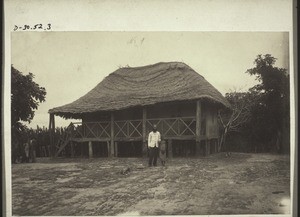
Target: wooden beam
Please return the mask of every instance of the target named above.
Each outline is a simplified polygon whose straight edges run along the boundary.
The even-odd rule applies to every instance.
[[[63,141],[63,142],[59,148],[59,150],[55,153],[55,157],[57,157],[63,149],[67,146],[70,141],[70,137],[68,136],[67,136],[65,141]]]
[[[54,137],[55,127],[54,118],[54,114],[50,114],[49,117],[49,131],[50,147],[50,153],[51,157],[54,157],[55,155],[55,150]]]
[[[141,141],[144,139],[141,137],[127,138],[121,138],[123,137],[117,138],[119,137],[115,138],[114,137],[114,141]]]
[[[52,125],[51,120],[52,122],[52,116],[51,118],[52,114],[49,114],[49,132],[50,134],[50,130]],[[43,128],[43,130],[44,130],[44,129]]]
[[[110,138],[71,138],[70,141],[81,142],[87,142],[92,141],[105,142],[109,141],[110,143]]]
[[[53,130],[55,130],[55,118],[54,113],[52,116],[53,120],[52,125],[53,123]]]
[[[200,142],[201,130],[201,102],[199,99],[196,103],[196,142]]]
[[[170,139],[175,140],[194,140],[196,137],[193,135],[183,135],[181,136],[164,136],[165,141],[166,140]]]
[[[113,155],[114,157],[114,114],[115,113],[111,112],[111,135],[110,148],[108,148],[108,156],[112,157]]]
[[[143,107],[142,116],[142,135],[143,139],[142,144],[143,148],[142,146],[142,153],[143,157],[147,157],[147,152],[148,148],[147,141],[147,132],[146,127],[147,119],[146,121],[147,117],[147,112],[146,107]]]
[[[55,156],[55,146],[56,148],[55,139],[55,117],[53,113],[52,118],[52,135],[53,139],[52,137],[53,143],[52,149],[53,153],[53,156]]]
[[[49,133],[50,147],[52,147],[52,142],[53,144],[52,137],[52,129],[51,131],[52,123],[52,114],[49,114]],[[51,156],[51,153],[50,154]]]
[[[196,105],[196,156],[199,156],[200,155],[201,147],[200,140],[201,142],[201,101],[199,100],[197,100]]]
[[[88,145],[89,147],[89,158],[92,158],[93,156],[93,150],[92,141],[89,141]]]
[[[145,107],[143,107],[142,120],[142,128],[143,142],[146,142],[147,138],[146,125],[147,111]]]

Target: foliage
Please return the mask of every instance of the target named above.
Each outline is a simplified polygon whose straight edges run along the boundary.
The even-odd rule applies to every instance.
[[[258,102],[252,111],[252,117],[247,128],[252,127],[252,133],[255,137],[252,137],[253,142],[264,144],[270,148],[276,144],[278,151],[282,152],[285,147],[289,146],[289,127],[290,121],[289,108],[289,75],[286,69],[275,67],[276,58],[273,57],[269,54],[263,55],[258,55],[254,62],[256,67],[247,70],[246,73],[256,76],[256,80],[262,82],[249,90],[258,96]]]
[[[19,71],[12,66],[11,69],[11,95],[12,117],[12,123],[14,124],[20,121],[30,122],[33,119],[35,110],[37,109],[40,103],[45,101],[46,91],[44,87],[40,87],[38,84],[33,81],[34,76],[31,72],[27,75],[24,75]]]
[[[236,115],[240,113],[247,113],[247,118],[246,120],[242,118],[235,123],[231,123],[231,131],[239,131],[251,144],[255,144],[253,149],[269,150],[268,151],[276,149],[280,152],[287,152],[289,144],[289,117],[289,75],[286,69],[275,67],[276,59],[269,54],[264,55],[258,55],[254,62],[254,67],[246,71],[247,74],[254,76],[259,83],[251,88],[245,93],[239,92],[226,93],[226,97],[231,104],[233,109],[229,121],[234,120]],[[226,119],[226,114],[219,117],[225,119]]]
[[[16,149],[19,145],[27,139],[29,133],[29,129],[21,122],[29,122],[34,118],[35,111],[38,107],[40,103],[45,101],[46,91],[44,87],[40,87],[38,84],[33,81],[34,76],[31,72],[27,75],[23,75],[23,73],[19,71],[12,66],[11,67],[11,114],[12,136],[12,150]]]

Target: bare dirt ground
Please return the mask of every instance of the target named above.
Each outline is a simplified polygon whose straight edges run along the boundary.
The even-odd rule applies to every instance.
[[[38,163],[16,164],[12,165],[12,191],[13,215],[156,215],[195,214],[199,215],[214,214],[277,214],[289,213],[290,185],[290,171],[289,156],[265,154],[251,154],[233,153],[230,158],[226,158],[224,154],[220,153],[201,158],[176,158],[167,161],[166,168],[162,166],[147,168],[147,159],[139,158],[121,158],[107,159],[103,158],[91,159],[38,159]],[[122,173],[127,168],[131,168],[128,173]]]

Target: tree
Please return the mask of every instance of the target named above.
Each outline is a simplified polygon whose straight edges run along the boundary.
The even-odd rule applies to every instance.
[[[19,71],[12,66],[11,67],[11,114],[12,136],[12,150],[15,150],[17,148],[16,145],[25,140],[24,136],[28,129],[22,122],[26,122],[30,123],[34,116],[35,111],[38,107],[40,103],[45,101],[46,91],[44,87],[40,87],[38,84],[33,81],[34,76],[31,72],[27,75],[23,75],[23,73]]]
[[[246,124],[250,117],[251,113],[251,107],[253,103],[253,95],[252,95],[248,92],[241,92],[233,91],[233,92],[225,94],[226,99],[230,102],[231,106],[230,110],[226,109],[226,110],[219,111],[218,116],[219,122],[221,123],[222,131],[218,149],[220,150],[225,148],[224,147],[226,140],[227,135],[231,133],[232,132],[239,132],[244,124]],[[228,147],[224,149],[226,150],[228,155],[229,153]]]
[[[219,113],[219,118],[222,128],[222,132],[219,146],[219,150],[226,146],[226,139],[227,135],[232,135],[237,132],[245,138],[249,143],[254,145],[250,149],[257,151],[270,151],[275,149],[279,152],[288,152],[289,142],[289,117],[289,75],[286,69],[275,67],[276,59],[269,54],[263,55],[258,55],[254,62],[254,67],[245,72],[252,76],[256,76],[256,80],[260,83],[252,87],[246,92],[239,92],[235,91],[227,94],[225,96],[232,106],[232,111],[224,110]],[[224,149],[228,152],[228,147]]]
[[[285,151],[283,149],[289,145],[289,126],[290,122],[289,120],[290,116],[289,111],[289,75],[286,69],[275,67],[276,59],[269,54],[263,55],[258,55],[254,62],[255,67],[247,70],[246,73],[255,76],[260,83],[248,90],[257,95],[256,105],[252,108],[251,115],[252,118],[248,124],[252,131],[252,138],[256,140],[255,143],[260,143],[266,145],[265,149],[270,149],[276,144],[279,152]]]

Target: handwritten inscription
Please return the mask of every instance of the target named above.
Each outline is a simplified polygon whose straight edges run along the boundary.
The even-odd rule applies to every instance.
[[[15,25],[13,31],[23,31],[38,30],[42,30],[47,31],[51,30],[52,27],[50,23],[46,24],[42,24],[28,25]]]

